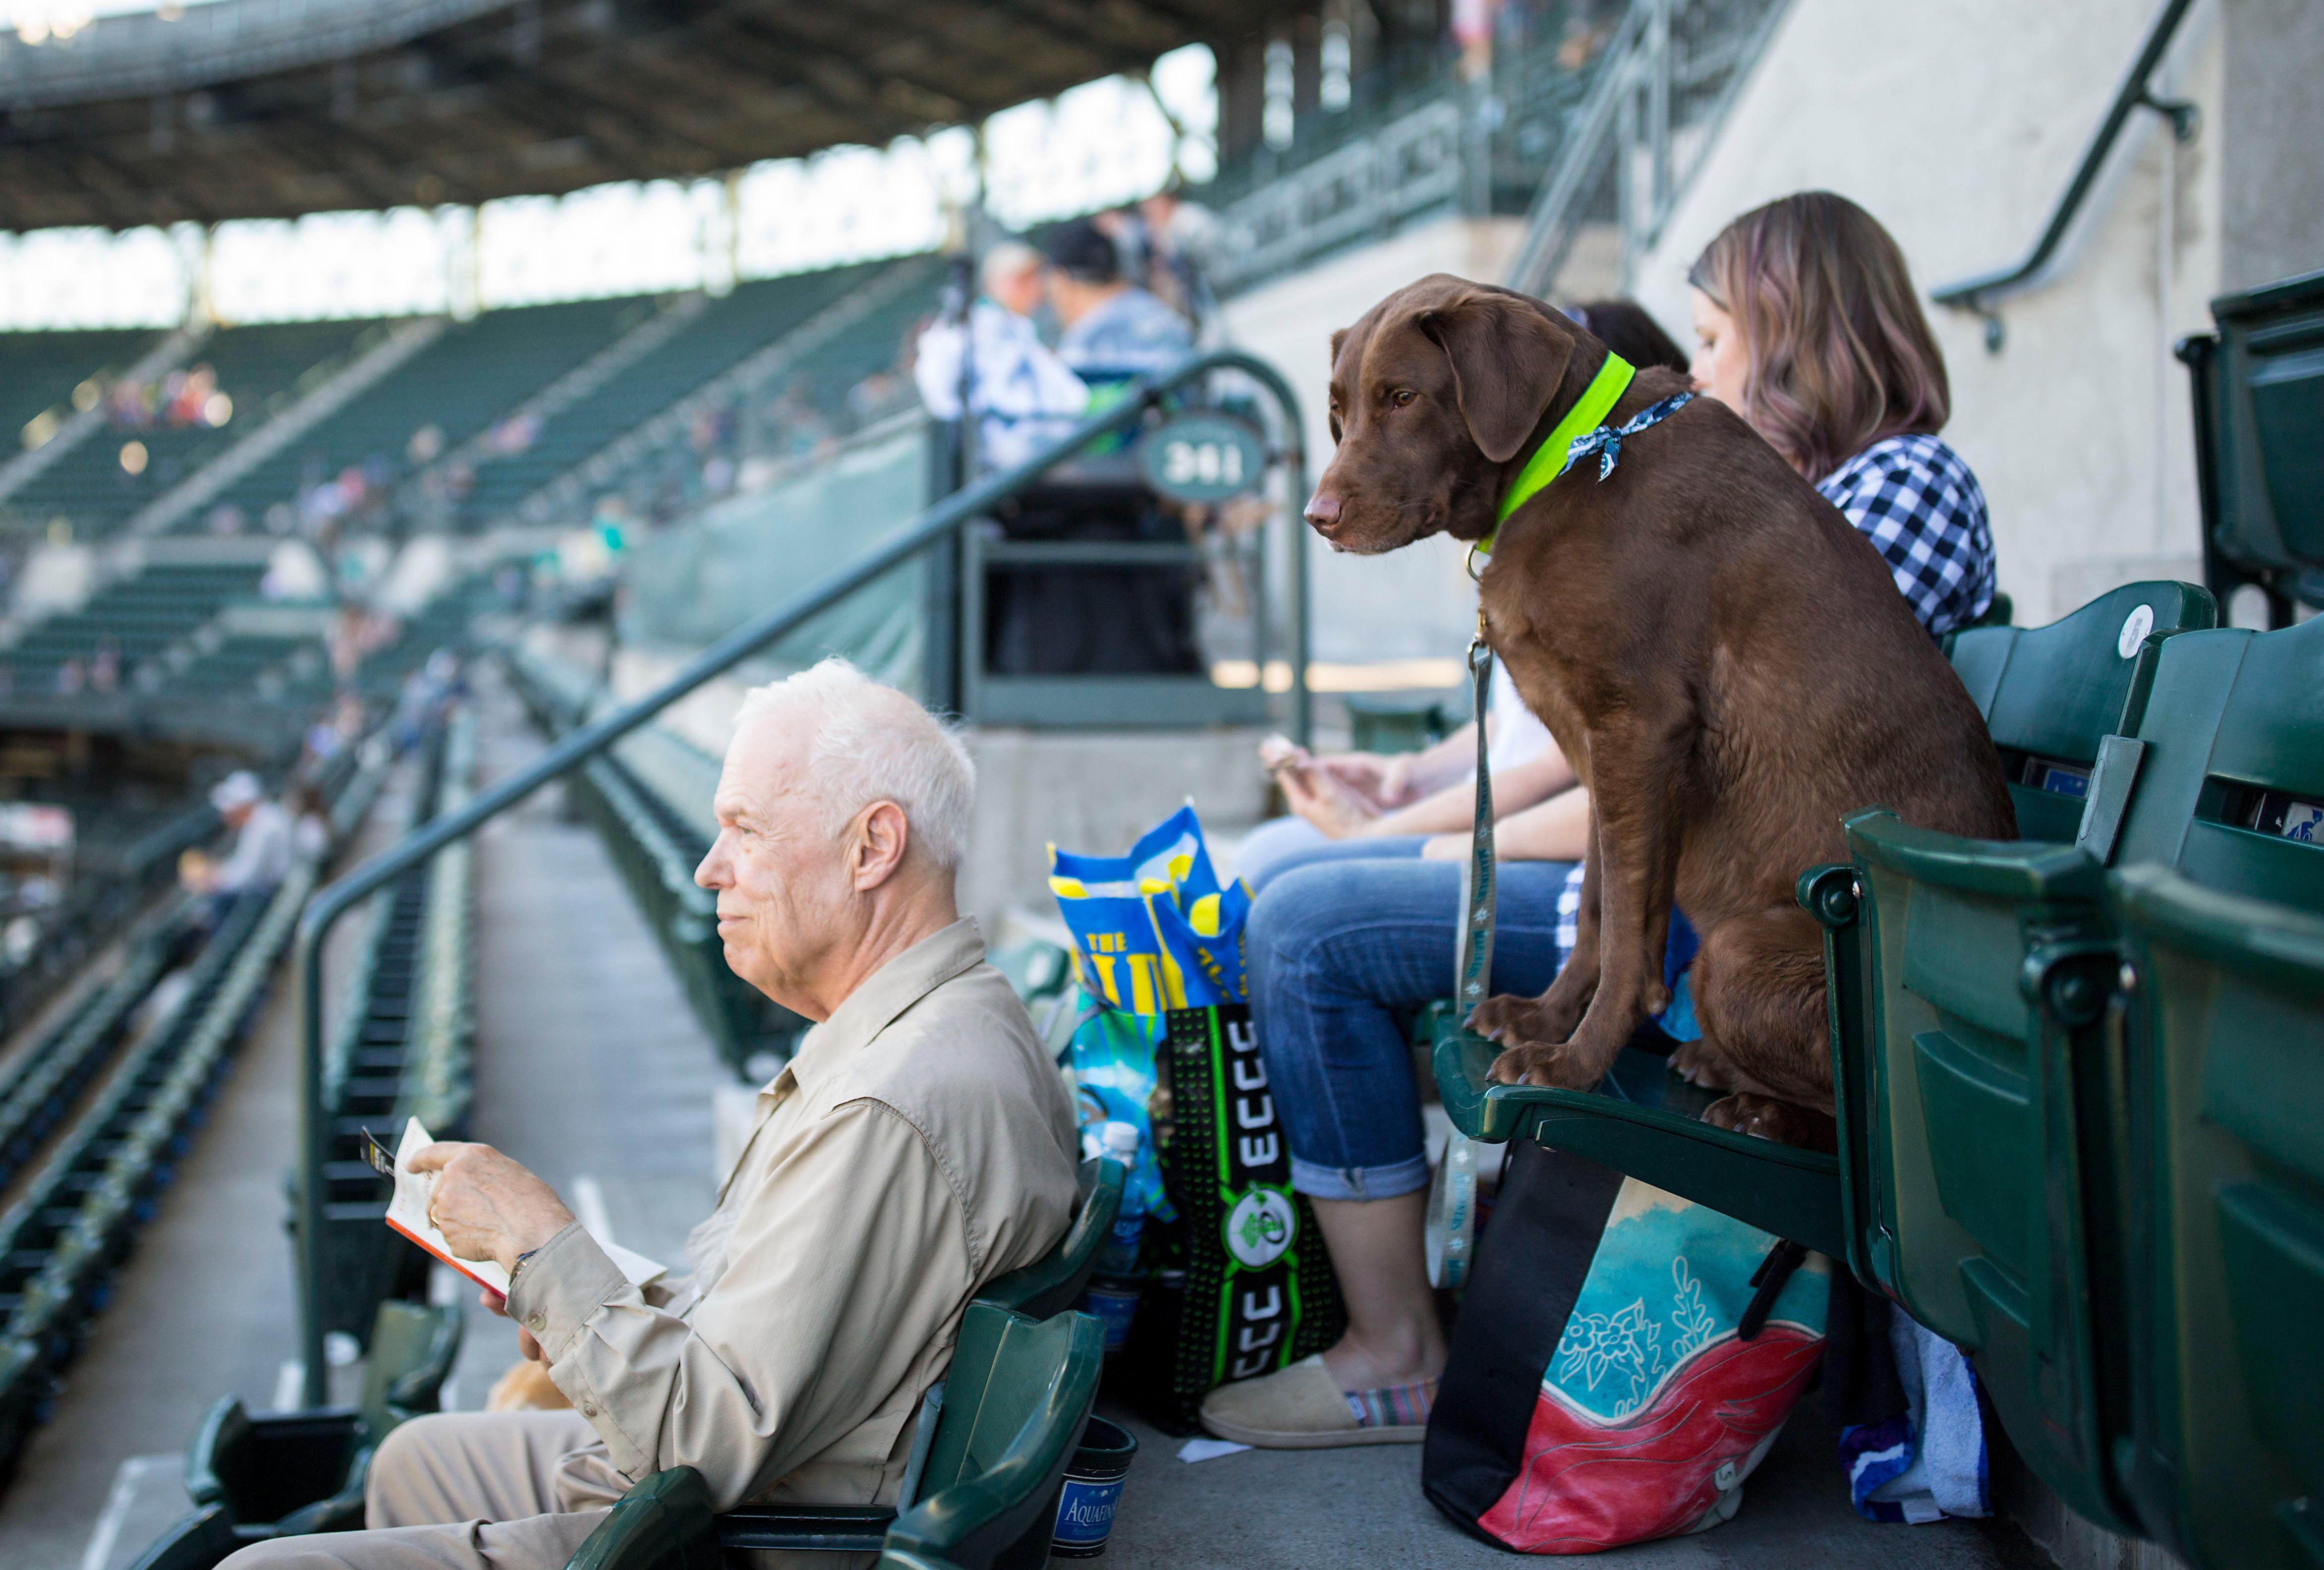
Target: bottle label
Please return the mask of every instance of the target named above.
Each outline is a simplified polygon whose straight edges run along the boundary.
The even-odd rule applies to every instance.
[[[1085,1547],[1103,1543],[1110,1535],[1124,1480],[1119,1477],[1097,1482],[1066,1476],[1054,1532],[1054,1542],[1059,1547]]]

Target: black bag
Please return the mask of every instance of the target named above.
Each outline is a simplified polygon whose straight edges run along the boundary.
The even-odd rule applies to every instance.
[[[1274,1371],[1332,1345],[1344,1326],[1336,1285],[1307,1201],[1290,1188],[1289,1158],[1246,1005],[1169,1011],[1165,1057],[1169,1110],[1167,1139],[1157,1139],[1162,1176],[1177,1218],[1157,1230],[1159,1266],[1148,1280],[1121,1362],[1125,1391],[1156,1426],[1176,1435],[1194,1432],[1202,1399],[1219,1384]]]

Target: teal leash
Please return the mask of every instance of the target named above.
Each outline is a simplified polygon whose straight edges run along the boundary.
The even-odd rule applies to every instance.
[[[1462,895],[1464,910],[1456,958],[1456,994],[1462,1021],[1489,996],[1495,928],[1495,863],[1494,824],[1487,723],[1492,651],[1485,641],[1483,614],[1480,607],[1478,632],[1467,651],[1473,688],[1477,748],[1476,780],[1471,853],[1463,872]]]

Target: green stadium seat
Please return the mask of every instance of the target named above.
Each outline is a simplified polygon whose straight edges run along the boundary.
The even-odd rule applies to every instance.
[[[700,1473],[688,1465],[657,1472],[631,1489],[567,1563],[567,1570],[724,1570],[709,1493]]]
[[[198,1509],[164,1531],[133,1563],[130,1570],[209,1570],[245,1544],[235,1533],[231,1513],[225,1506],[213,1504]]]
[[[1079,1301],[1120,1208],[1127,1174],[1120,1163],[1108,1157],[1082,1162],[1079,1169],[1080,1202],[1067,1233],[1043,1259],[996,1279],[977,1295],[977,1299],[1042,1320],[1072,1307]]]
[[[2029,1464],[2077,1510],[2124,1531],[2140,1528],[2116,1457],[2133,1353],[2103,1306],[2125,1303],[2137,1284],[2122,1251],[2134,1202],[2119,1113],[2125,1094],[2118,1058],[2106,1048],[2107,1012],[2118,963],[2117,935],[2103,907],[2106,850],[2123,866],[2166,866],[2211,890],[2324,912],[2324,850],[2291,837],[2324,800],[2324,623],[2262,636],[2237,630],[2192,631],[2160,642],[2132,737],[2114,737],[2091,791],[2090,819],[2120,802],[2119,836],[2085,836],[2081,845],[1967,841],[1907,827],[1877,808],[1848,819],[1853,868],[1824,869],[1803,882],[1830,935],[1837,1069],[1854,1269],[1933,1329],[1972,1351],[1989,1395]]]
[[[2189,584],[2160,581],[2132,584],[2106,594],[2055,623],[2037,629],[1981,625],[1953,634],[1947,655],[1982,713],[2003,760],[2022,840],[2070,841],[2077,836],[2089,779],[2105,736],[2134,733],[2152,679],[2159,638],[2216,625],[2216,605],[2207,591]]]
[[[1858,1235],[1861,1180],[1841,1181],[1848,1134],[1840,1156],[1783,1146],[1706,1125],[1699,1115],[1716,1098],[1672,1076],[1660,1056],[1633,1048],[1621,1053],[1606,1085],[1591,1092],[1488,1085],[1485,1076],[1499,1048],[1462,1030],[1450,1005],[1439,1004],[1423,1015],[1422,1028],[1447,1114],[1469,1136],[1489,1141],[1525,1136],[1587,1157],[1864,1268]],[[1948,652],[2002,750],[2020,817],[2064,839],[2074,835],[2087,786],[2107,735],[2134,722],[2163,640],[2188,628],[2211,626],[2215,609],[2204,590],[2174,583],[2144,583],[2115,591],[2049,627],[1979,626],[1952,635]],[[1835,1020],[1856,995],[1830,963],[1834,950],[1827,942]],[[1834,899],[1852,915],[1853,898],[1802,879],[1803,900]]]
[[[2257,584],[2269,596],[2272,626],[2290,623],[2294,599],[2324,607],[2324,446],[2316,434],[2324,424],[2324,362],[2314,352],[2319,332],[2324,332],[2324,272],[2315,272],[2213,300],[2216,333],[2183,340],[2177,353],[2190,371],[2207,581],[2222,599],[2240,586]]]
[[[374,1323],[362,1402],[356,1407],[250,1415],[238,1398],[224,1398],[209,1411],[189,1450],[185,1486],[196,1507],[222,1506],[227,1510],[238,1542],[361,1526],[369,1458],[390,1430],[410,1417],[434,1410],[460,1344],[463,1316],[458,1307],[433,1307],[392,1300],[380,1306]]]
[[[2194,1565],[2236,1570],[2311,1570],[2324,1556],[2312,1504],[2324,1489],[2324,1140],[2315,1116],[2324,1088],[2324,919],[2276,904],[2215,891],[2159,866],[2119,872],[2109,880],[2107,909],[2126,943],[2125,1046],[2128,1152],[2133,1394],[2129,1489],[2148,1528]]]
[[[687,1466],[666,1470],[638,1484],[568,1562],[567,1570],[694,1570],[741,1551],[894,1552],[951,1563],[964,1570],[1033,1570],[1046,1563],[1063,1475],[1093,1403],[1102,1361],[1102,1327],[1089,1315],[1067,1312],[1039,1322],[980,1300],[967,1307],[945,1380],[925,1405],[900,1514],[882,1508],[747,1506],[712,1518],[700,1475]]]

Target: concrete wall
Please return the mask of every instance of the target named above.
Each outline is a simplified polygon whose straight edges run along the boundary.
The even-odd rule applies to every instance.
[[[1236,296],[1223,307],[1227,328],[1236,346],[1272,361],[1291,382],[1300,401],[1306,432],[1311,483],[1329,460],[1333,447],[1327,420],[1328,346],[1332,331],[1349,326],[1381,297],[1425,274],[1440,272],[1498,282],[1522,234],[1518,220],[1467,221],[1449,218],[1420,226]],[[1327,662],[1459,657],[1474,626],[1474,592],[1462,571],[1465,550],[1441,537],[1383,558],[1342,555],[1311,536],[1313,658]]]
[[[2134,119],[2064,255],[2045,285],[2005,303],[2006,346],[1988,354],[1977,317],[1931,307],[1952,381],[1954,417],[1945,434],[1976,468],[1991,503],[2002,581],[2023,622],[2049,620],[2112,585],[2147,576],[2199,577],[2196,499],[2185,373],[2169,356],[2174,339],[2208,325],[2207,301],[2221,286],[2221,162],[2236,126],[2223,113],[2220,0],[2200,0],[2156,81],[2163,95],[2193,98],[2205,115],[2199,139],[2182,147],[2153,114]],[[1911,5],[1864,5],[1858,0],[1794,0],[1705,164],[1635,277],[1637,294],[1688,343],[1685,271],[1703,245],[1735,214],[1794,189],[1831,188],[1861,202],[1895,233],[1923,290],[2015,261],[2035,239],[2154,14],[2149,0],[2055,0],[2037,7],[2000,0],[1924,0]],[[2317,32],[2317,8],[2302,0],[2272,0],[2290,31]],[[2281,149],[2282,162],[2312,157],[2313,142]],[[2269,0],[2233,0],[2256,12]]]
[[[2241,289],[2293,274],[2324,269],[2324,16],[2313,0],[2225,0],[2225,77],[2235,88],[2222,107],[2224,243],[2220,282],[2223,289]]]

